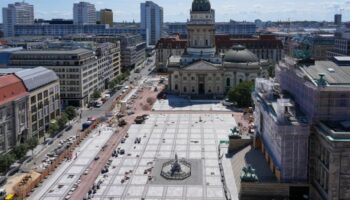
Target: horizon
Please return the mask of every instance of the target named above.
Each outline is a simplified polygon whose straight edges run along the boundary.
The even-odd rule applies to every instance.
[[[310,0],[306,3],[300,0],[280,2],[277,0],[267,0],[263,2],[260,0],[254,0],[247,2],[231,0],[211,0],[212,7],[216,12],[216,22],[239,21],[255,22],[254,20],[259,19],[263,21],[271,21],[275,22],[284,21],[311,21],[324,22],[322,21],[333,22],[335,14],[342,13],[344,22],[350,20],[350,5],[350,1],[338,0],[330,2],[326,0]],[[140,22],[140,3],[146,1],[136,0],[133,4],[125,0],[119,0],[119,2],[110,0],[89,0],[88,2],[95,4],[96,10],[108,8],[113,10],[114,22]],[[47,20],[55,18],[66,19],[73,19],[73,4],[80,1],[74,0],[62,0],[54,4],[55,8],[53,11],[51,4],[47,3],[47,0],[26,0],[25,2],[34,5],[34,14],[35,19],[43,19]],[[189,13],[191,6],[192,0],[183,0],[180,3],[174,0],[154,0],[153,2],[164,8],[164,22],[186,22],[189,17]],[[7,0],[2,0],[0,3],[1,8],[8,6],[6,5],[19,1]],[[0,20],[2,23],[2,15],[0,15]],[[128,13],[127,10],[133,10]],[[47,10],[52,10],[49,13]],[[176,10],[174,8],[176,4]]]

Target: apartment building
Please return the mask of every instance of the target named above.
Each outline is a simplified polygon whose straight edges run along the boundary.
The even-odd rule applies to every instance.
[[[114,63],[116,67],[120,67],[118,68],[115,74],[117,76],[121,70],[129,69],[140,64],[145,60],[146,56],[146,43],[143,39],[141,35],[135,34],[122,34],[114,36],[99,36],[95,35],[83,36],[78,36],[80,35],[65,37],[69,39],[76,41],[92,41],[100,43],[106,42],[110,42],[116,44],[118,49],[116,53],[115,58],[116,58]]]
[[[113,11],[110,9],[103,9],[99,11],[100,13],[100,18],[96,19],[102,24],[107,24],[111,27],[113,27]]]
[[[81,36],[83,35],[74,35],[72,36],[67,36],[63,39],[68,40],[72,40],[76,42],[93,41],[91,42],[100,43],[110,43],[114,45],[110,45],[108,46],[112,48],[109,51],[112,57],[112,61],[113,71],[114,77],[118,76],[121,72],[121,51],[120,42],[118,38],[114,36],[103,36],[87,35]]]
[[[25,86],[29,96],[28,101],[28,127],[29,137],[42,137],[48,131],[50,122],[60,116],[61,112],[60,92],[60,88],[58,76],[54,72],[43,67],[38,67],[31,69],[14,69],[19,71],[14,72],[14,75],[21,79]]]
[[[0,154],[5,153],[21,142],[24,142],[28,136],[28,94],[26,90],[25,86],[19,78],[14,75],[5,75],[0,77],[0,140]]]
[[[121,48],[122,66],[124,69],[128,69],[132,68],[141,64],[145,61],[146,57],[146,50],[147,46],[145,41],[140,35],[130,34],[122,34],[118,36],[121,42]]]
[[[141,29],[144,29],[146,32],[146,41],[147,45],[156,45],[158,41],[162,36],[163,22],[163,8],[151,1],[146,1],[146,2],[140,4],[140,11],[141,15],[140,17],[141,25]]]
[[[87,2],[80,2],[78,3],[74,3],[73,10],[73,18],[74,24],[96,24],[96,12],[95,5]]]
[[[15,35],[14,26],[17,25],[29,25],[34,23],[34,6],[24,2],[17,2],[13,4],[8,4],[8,7],[5,7],[2,9],[3,23],[4,36],[7,37],[11,37]]]
[[[98,70],[98,59],[97,59],[94,51],[86,49],[78,48],[79,49],[53,50],[46,49],[44,50],[36,50],[28,51],[30,50],[16,52],[12,54],[9,66],[12,67],[33,68],[40,66],[53,70],[59,78],[60,82],[60,94],[63,105],[64,106],[72,105],[70,106],[82,107],[86,106],[90,100],[90,96],[94,91],[99,89]]]
[[[104,42],[106,43],[101,43],[97,44],[96,53],[98,68],[98,88],[99,90],[103,90],[108,89],[109,82],[114,79],[114,78],[120,74],[120,48],[118,48],[115,43]]]

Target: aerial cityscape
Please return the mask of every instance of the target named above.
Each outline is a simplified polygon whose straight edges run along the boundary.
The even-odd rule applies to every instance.
[[[166,1],[121,1],[117,3],[104,0],[51,2],[42,0],[28,1],[3,0],[0,4],[2,11],[0,27],[0,200],[171,200],[350,200],[350,27],[349,2],[337,0],[330,3],[325,0],[304,2],[298,0],[282,2],[268,0],[265,5],[256,0],[246,2],[204,0]]]

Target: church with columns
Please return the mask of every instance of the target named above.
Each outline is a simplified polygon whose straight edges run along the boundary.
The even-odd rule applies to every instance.
[[[243,46],[239,45],[233,46],[230,50],[223,54],[216,51],[215,36],[215,12],[211,7],[209,0],[193,0],[192,7],[190,13],[190,19],[187,25],[188,32],[187,39],[187,47],[184,53],[179,56],[172,55],[168,58],[167,65],[169,76],[169,89],[175,94],[194,97],[199,96],[215,97],[218,98],[223,97],[229,89],[236,86],[243,81],[253,81],[258,77],[268,78],[268,72],[269,62],[265,60],[261,60],[254,54]]]

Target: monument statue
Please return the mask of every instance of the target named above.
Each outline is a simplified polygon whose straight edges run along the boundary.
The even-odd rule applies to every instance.
[[[191,164],[185,160],[184,159],[180,160],[179,161],[178,156],[179,155],[175,154],[175,159],[173,160],[168,161],[164,163],[163,164],[161,172],[161,176],[169,180],[183,180],[191,176]]]

